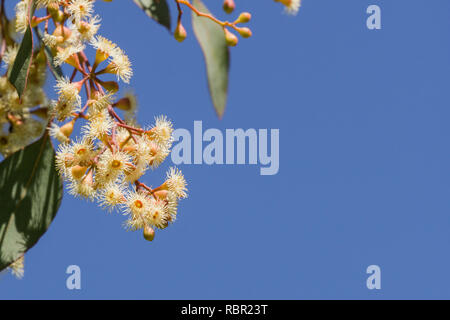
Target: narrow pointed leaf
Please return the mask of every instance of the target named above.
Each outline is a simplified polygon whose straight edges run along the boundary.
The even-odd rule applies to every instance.
[[[164,26],[170,31],[171,29],[171,20],[169,7],[166,0],[134,0],[135,3],[150,17],[156,21],[160,24]]]
[[[46,133],[42,138],[32,144],[10,156],[0,163],[0,270],[4,269],[35,245],[42,235],[47,231],[57,212],[62,198],[62,181],[55,168],[55,153],[49,138]]]
[[[33,48],[33,41],[32,32],[29,26],[26,31],[21,44],[18,51],[16,58],[12,67],[10,68],[8,78],[10,82],[16,89],[20,97],[23,93],[26,87],[27,83],[28,75],[32,60]]]
[[[230,64],[230,58],[229,49],[226,43],[223,30],[219,25],[206,18],[198,16],[192,11],[193,29],[204,54],[206,65],[209,89],[214,107],[219,117],[223,116],[226,105],[228,89],[228,76]],[[193,5],[202,12],[209,13],[205,5],[199,0],[194,0]]]

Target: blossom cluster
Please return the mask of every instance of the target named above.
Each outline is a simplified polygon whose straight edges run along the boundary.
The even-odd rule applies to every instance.
[[[37,9],[44,8],[48,14],[42,18],[30,17],[29,1],[23,0],[16,5],[16,32],[24,33],[29,25],[45,24],[43,42],[51,51],[54,57],[54,65],[72,69],[71,77],[58,77],[55,87],[58,98],[49,103],[49,114],[52,120],[49,130],[50,135],[60,142],[56,156],[56,168],[68,183],[69,192],[75,196],[96,202],[108,211],[117,210],[127,216],[125,227],[129,230],[142,230],[146,240],[153,240],[155,229],[163,229],[176,219],[179,200],[187,196],[186,181],[180,170],[176,168],[170,168],[166,175],[166,180],[158,187],[152,188],[139,181],[148,170],[156,169],[171,152],[173,125],[165,116],[156,116],[154,124],[148,127],[139,127],[136,117],[136,97],[129,92],[118,100],[119,81],[129,83],[133,73],[129,58],[118,45],[98,34],[101,20],[94,12],[94,0],[36,0]],[[77,121],[81,121],[81,136],[71,139]],[[96,54],[89,60],[86,51],[89,47]],[[106,78],[108,74],[116,77],[111,79]]]
[[[144,238],[150,241],[154,239],[155,229],[163,229],[176,220],[179,200],[187,197],[187,183],[180,170],[173,167],[167,171],[165,181],[157,187],[153,188],[140,181],[148,171],[158,168],[171,152],[173,127],[167,116],[157,116],[152,125],[141,127],[136,119],[137,99],[133,93],[119,94],[119,82],[129,83],[133,75],[132,64],[125,52],[115,43],[99,34],[101,19],[94,11],[95,0],[17,0],[14,20],[10,21],[5,17],[3,1],[0,10],[1,41],[0,58],[6,72],[0,79],[0,155],[6,157],[29,144],[45,132],[59,142],[55,166],[68,185],[69,192],[75,196],[96,202],[106,210],[121,212],[128,217],[124,224],[128,230],[143,230]],[[221,21],[207,11],[203,12],[189,0],[175,0],[178,11],[178,20],[173,35],[177,41],[185,41],[187,34],[182,24],[182,4],[198,16],[218,24],[223,30],[227,46],[236,46],[238,42],[237,34],[244,38],[252,37],[251,29],[242,25],[250,22],[252,15],[243,11],[235,21]],[[18,54],[21,35],[33,33],[32,29],[37,29],[38,45],[34,41],[23,88],[21,93],[8,81]],[[56,77],[56,99],[50,100],[44,92],[47,65]],[[273,0],[283,4],[287,13],[296,15],[301,5],[301,0]],[[23,256],[8,267],[16,276],[23,277]],[[231,14],[235,8],[234,0],[223,0],[223,10]],[[72,138],[75,128],[81,128],[80,135]],[[68,76],[62,75],[62,70],[69,70]]]

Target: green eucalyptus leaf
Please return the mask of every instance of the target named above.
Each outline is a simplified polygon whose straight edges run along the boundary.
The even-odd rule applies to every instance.
[[[25,33],[23,38],[13,65],[9,71],[8,78],[10,82],[16,89],[20,98],[26,88],[28,76],[32,61],[33,47],[33,41],[32,32],[30,27],[28,27]]]
[[[170,31],[171,29],[171,20],[169,7],[166,0],[134,0],[135,3],[150,17],[156,21],[160,24],[164,26]]]
[[[55,153],[48,134],[44,134],[39,140],[6,158],[0,165],[0,270],[4,269],[35,245],[42,235],[46,232],[54,218],[60,205],[63,193],[62,181],[55,168]]]
[[[192,19],[194,32],[202,49],[205,58],[207,73],[209,90],[215,110],[220,118],[223,116],[226,105],[228,89],[228,78],[230,63],[230,56],[229,49],[227,45],[222,27],[208,19],[197,15],[192,11]],[[210,13],[201,0],[193,0],[193,5],[200,11],[206,13]]]
[[[32,30],[30,26],[28,26],[23,38],[17,54],[13,65],[8,71],[8,79],[13,86],[15,87],[18,93],[20,98],[26,89],[29,72],[32,63],[33,53],[33,47],[34,47]],[[29,20],[33,16],[36,9],[36,4],[35,0],[29,0]]]

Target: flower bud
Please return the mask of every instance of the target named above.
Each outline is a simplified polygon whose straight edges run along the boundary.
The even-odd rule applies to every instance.
[[[69,138],[73,131],[74,127],[74,120],[72,120],[61,127],[60,130],[61,133],[68,138]]]
[[[236,19],[234,23],[236,24],[243,23],[248,23],[251,19],[251,14],[247,12],[242,12],[239,17]]]
[[[155,231],[150,226],[146,225],[144,228],[143,235],[145,239],[149,241],[153,241],[155,235]]]
[[[54,21],[60,23],[63,21],[64,17],[64,13],[60,10],[59,9],[59,4],[55,3],[54,3],[47,5],[47,9],[49,13]]]
[[[68,58],[64,61],[64,62],[79,70],[79,64],[78,59],[75,54],[73,54]],[[58,52],[59,51],[63,51],[64,49],[57,47]]]
[[[235,7],[235,3],[234,0],[224,0],[223,6],[223,10],[228,14],[230,14],[234,11]]]
[[[226,42],[228,46],[236,46],[238,42],[238,38],[232,33],[227,29],[225,28],[222,30],[224,30]]]
[[[80,92],[85,82],[82,80],[79,81],[71,83],[77,88],[78,92]]]
[[[53,17],[51,18],[53,18],[55,22],[59,22],[60,23],[64,21],[65,17],[64,12],[62,10],[58,10],[56,14],[51,16]]]
[[[89,23],[85,21],[81,21],[78,26],[78,31],[82,34],[86,34],[90,31],[92,27]]]
[[[125,97],[121,99],[120,100],[113,104],[113,107],[117,108],[121,110],[127,111],[131,110],[131,102],[129,98]]]
[[[153,193],[160,192],[158,191],[165,190],[169,190],[167,183],[167,181],[164,182],[164,183],[157,187],[153,189]]]
[[[186,39],[187,35],[186,31],[180,20],[180,22],[177,25],[177,26],[174,33],[174,37],[178,42],[182,42]]]
[[[104,88],[109,91],[113,93],[117,92],[119,90],[119,86],[117,82],[115,81],[106,81],[104,82],[97,79],[97,80],[103,87]]]
[[[165,200],[167,198],[168,194],[168,190],[161,190],[157,191],[153,193],[154,195],[155,196],[163,200]]]
[[[72,33],[72,31],[68,28],[64,26],[60,25],[58,25],[55,29],[52,35],[59,38],[58,42],[61,43],[62,43],[69,39]]]
[[[86,172],[87,168],[87,167],[76,165],[72,167],[71,172],[74,179],[78,180],[82,178]]]
[[[96,54],[94,63],[96,66],[103,62],[104,61],[109,58],[109,54],[101,50],[96,50]]]
[[[50,14],[52,14],[58,11],[59,11],[59,4],[55,3],[51,3],[47,5],[47,9]]]
[[[248,38],[252,36],[252,32],[249,28],[243,27],[245,28],[237,28],[237,30],[242,37],[244,38]]]

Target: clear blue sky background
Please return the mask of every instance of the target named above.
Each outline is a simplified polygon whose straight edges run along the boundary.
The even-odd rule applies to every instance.
[[[0,298],[112,299],[309,299],[450,298],[450,125],[450,2],[446,0],[421,1],[401,0],[306,0],[297,18],[282,14],[282,7],[270,0],[237,0],[238,10],[252,11],[254,36],[233,48],[229,102],[224,119],[218,121],[211,106],[206,84],[203,57],[186,19],[189,37],[182,45],[174,41],[164,29],[149,19],[131,1],[117,0],[111,3],[98,2],[96,6],[103,19],[102,34],[118,43],[132,59],[135,69],[132,85],[139,98],[141,123],[150,123],[154,115],[167,114],[178,127],[192,129],[194,120],[202,120],[204,128],[280,128],[280,172],[274,176],[259,176],[259,166],[181,165],[189,182],[190,198],[181,202],[179,218],[175,224],[157,235],[153,244],[143,240],[141,232],[127,233],[120,227],[125,218],[117,214],[110,215],[93,205],[65,195],[60,211],[49,230],[26,256],[26,273],[23,281],[4,274],[0,280]],[[366,28],[366,7],[375,3],[382,8],[382,30],[372,32]],[[82,291],[66,290],[66,267],[72,264],[80,265],[82,272]],[[382,273],[382,290],[366,289],[366,267],[372,264],[380,265]],[[146,177],[146,181],[155,186],[160,182],[164,172],[160,170]],[[205,0],[206,4],[221,17],[220,1]]]

